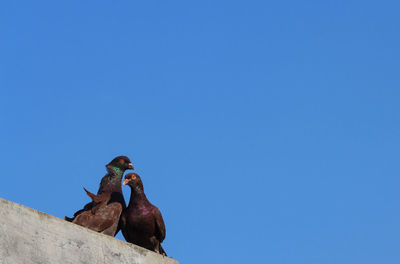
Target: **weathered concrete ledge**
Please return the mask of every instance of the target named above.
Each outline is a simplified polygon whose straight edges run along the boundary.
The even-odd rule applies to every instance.
[[[101,234],[68,222],[58,218],[18,204],[0,198],[0,264],[56,264],[58,263],[69,264],[85,263],[90,264],[111,263],[148,264],[179,264],[174,260],[160,255],[135,245],[121,241],[112,237]]]

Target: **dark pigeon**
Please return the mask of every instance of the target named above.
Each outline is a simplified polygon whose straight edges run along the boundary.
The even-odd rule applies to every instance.
[[[134,169],[132,164],[128,157],[124,156],[118,156],[111,161],[106,167],[108,172],[102,179],[96,196],[85,189],[86,192],[92,201],[84,206],[84,208],[76,212],[73,218],[65,217],[65,220],[88,228],[95,231],[112,236],[115,236],[119,230],[119,221],[121,213],[126,207],[125,201],[122,193],[121,182],[123,174],[127,169]]]
[[[139,175],[135,173],[128,173],[125,177],[124,185],[128,185],[131,189],[131,193],[129,205],[123,212],[121,216],[121,228],[123,235],[127,242],[133,243],[140,246],[166,256],[165,252],[160,243],[165,239],[166,231],[162,216],[158,208],[149,202],[143,190],[143,184]]]

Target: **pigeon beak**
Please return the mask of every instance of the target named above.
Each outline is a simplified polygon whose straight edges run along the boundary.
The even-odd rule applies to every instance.
[[[134,167],[131,162],[130,164],[129,162],[128,167],[128,168],[134,170]]]
[[[129,183],[130,179],[125,179],[123,183],[123,185],[125,185]]]

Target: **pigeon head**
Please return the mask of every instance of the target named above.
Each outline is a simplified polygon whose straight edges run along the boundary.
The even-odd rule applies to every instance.
[[[134,168],[129,158],[125,156],[117,156],[119,157],[114,158],[110,163],[106,165],[107,168],[112,167],[117,168],[123,171],[130,169],[134,170]]]
[[[139,175],[135,173],[128,173],[127,175],[126,173],[125,179],[123,183],[123,185],[127,185],[134,189],[143,190],[143,184],[141,179]]]

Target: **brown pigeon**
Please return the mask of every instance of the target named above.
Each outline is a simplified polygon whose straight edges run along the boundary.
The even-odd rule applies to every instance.
[[[165,252],[160,243],[165,239],[166,231],[162,216],[158,208],[149,202],[143,190],[143,185],[140,176],[135,173],[128,173],[125,177],[124,185],[128,185],[131,189],[131,193],[129,205],[123,212],[121,216],[121,229],[126,241],[140,246],[166,256]]]
[[[123,174],[127,169],[134,169],[132,164],[128,157],[124,156],[118,156],[111,161],[106,167],[108,172],[102,179],[96,196],[85,189],[86,192],[92,201],[84,206],[84,208],[76,212],[73,218],[64,217],[66,220],[98,232],[112,236],[115,236],[119,230],[119,221],[121,213],[126,207],[125,201],[122,194],[121,181]]]

